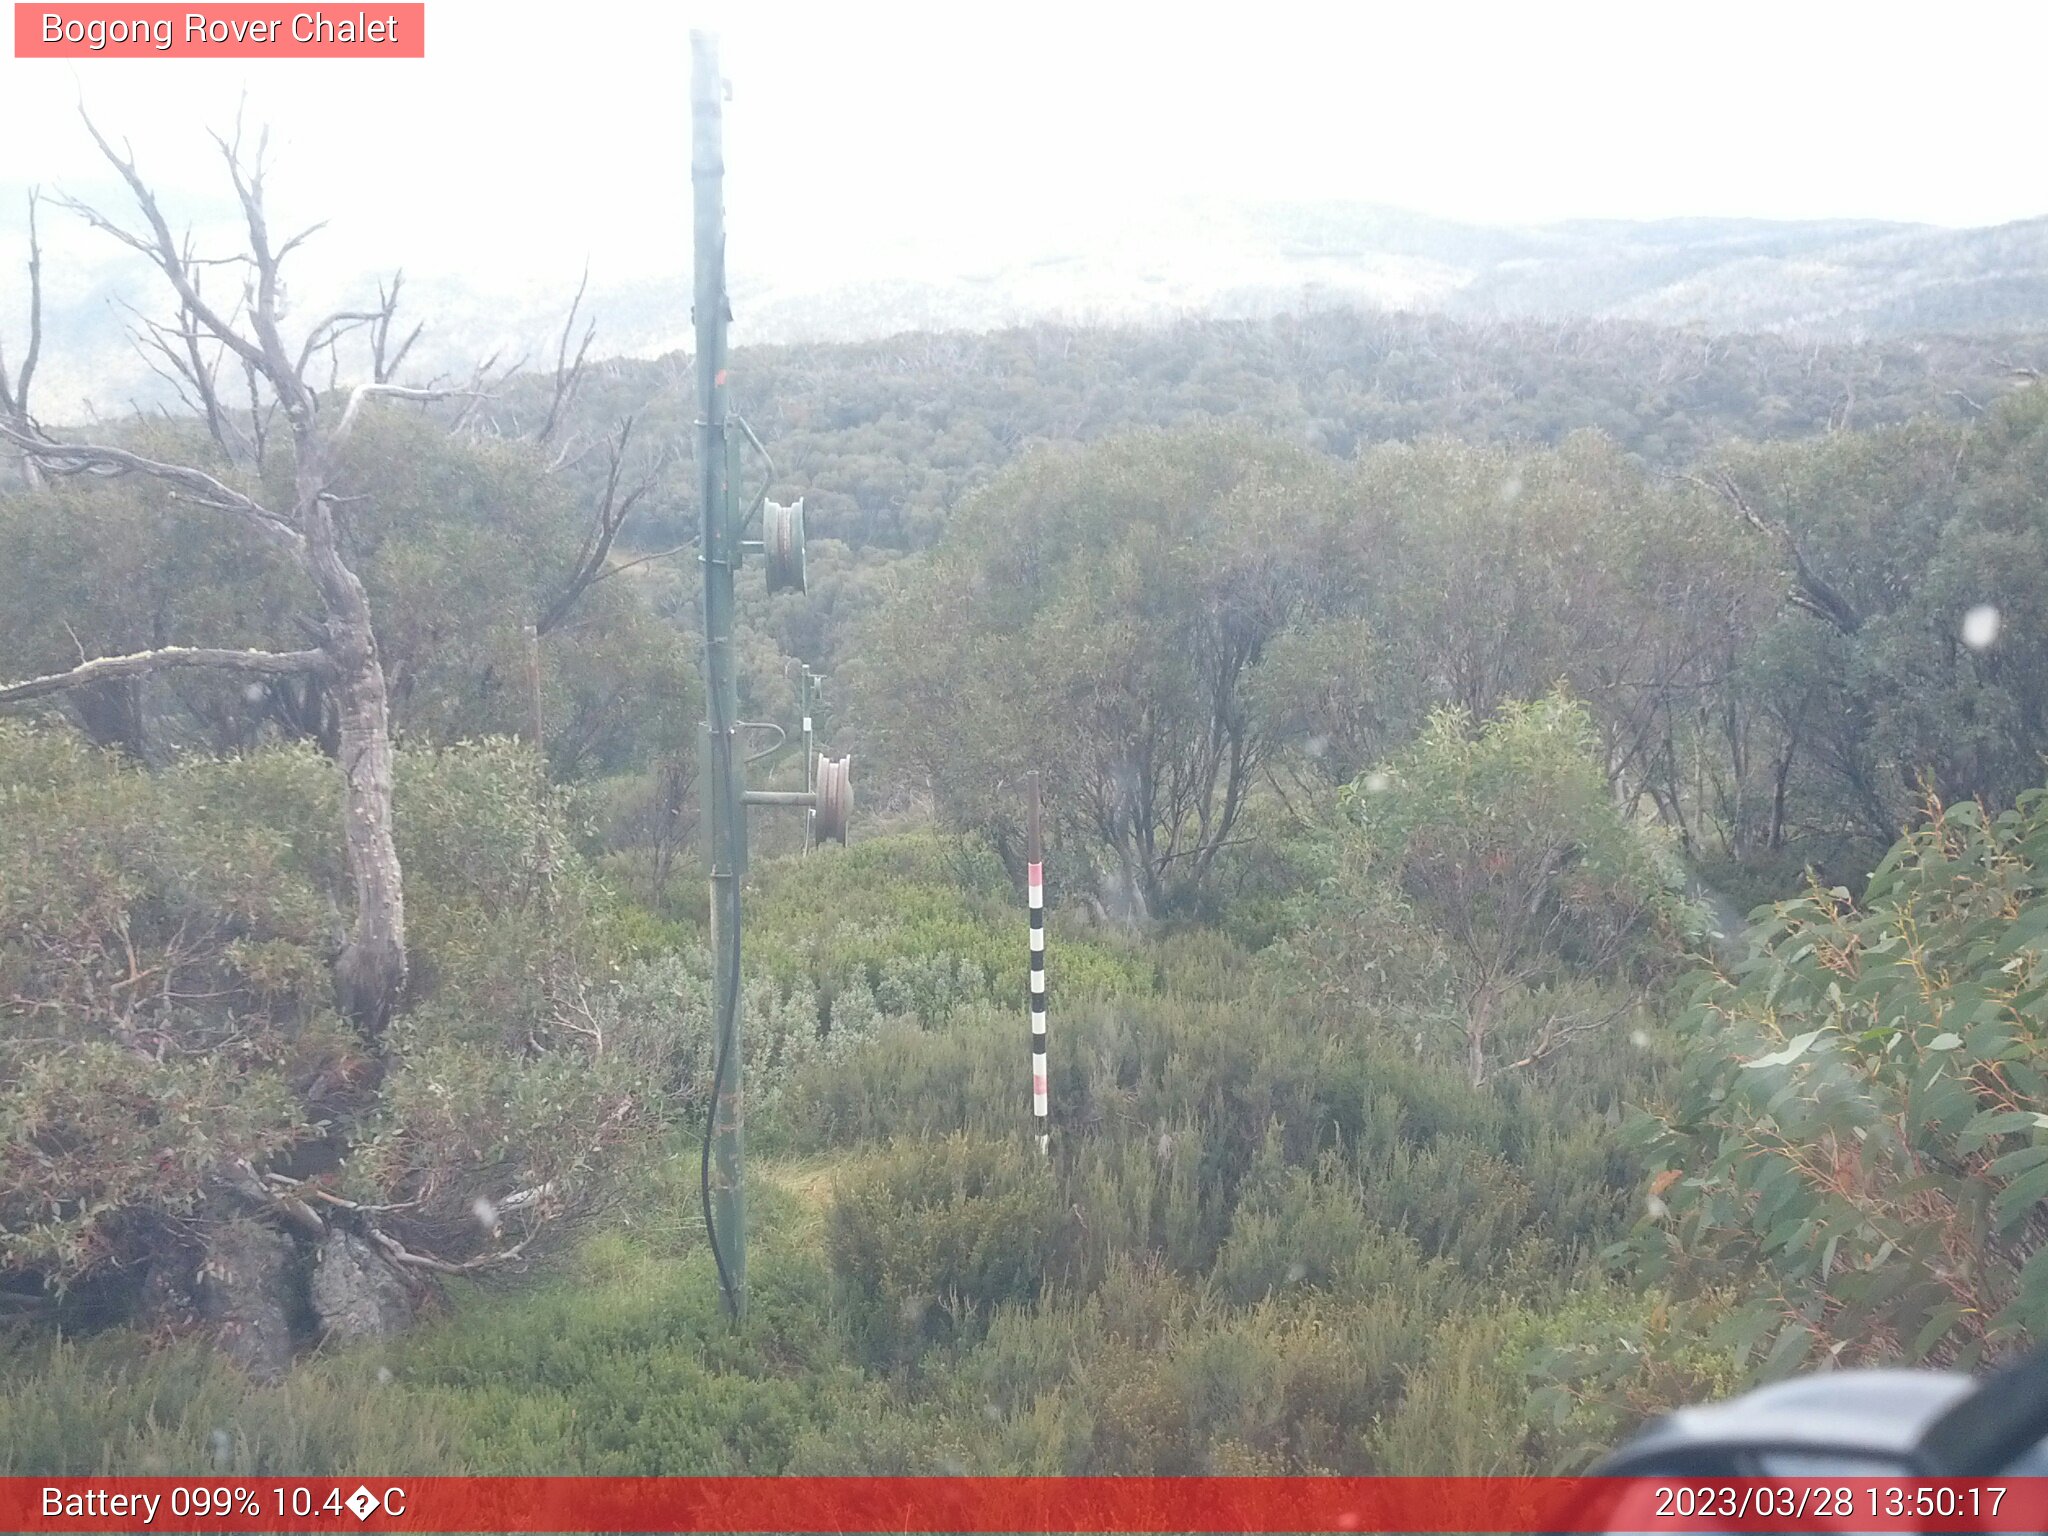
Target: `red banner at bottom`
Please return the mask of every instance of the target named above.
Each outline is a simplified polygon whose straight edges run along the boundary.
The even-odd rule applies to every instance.
[[[361,1478],[333,1479],[29,1478],[0,1478],[0,1529],[22,1532],[798,1532],[1033,1533],[1126,1532],[1307,1533],[1946,1531],[2048,1531],[2048,1477],[1975,1480],[1577,1478]]]

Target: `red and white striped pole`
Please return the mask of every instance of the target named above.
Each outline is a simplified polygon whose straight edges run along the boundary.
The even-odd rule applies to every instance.
[[[1045,967],[1045,927],[1040,776],[1035,770],[1030,773],[1027,848],[1027,892],[1029,919],[1029,993],[1033,1114],[1040,1152],[1049,1151],[1049,1103],[1047,1069],[1047,1001]]]

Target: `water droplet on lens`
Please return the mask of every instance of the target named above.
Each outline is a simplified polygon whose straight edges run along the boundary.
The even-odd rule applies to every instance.
[[[2000,612],[1995,606],[1984,604],[1972,608],[1965,614],[1960,635],[1964,643],[1974,650],[1984,651],[1997,640],[2001,624]]]

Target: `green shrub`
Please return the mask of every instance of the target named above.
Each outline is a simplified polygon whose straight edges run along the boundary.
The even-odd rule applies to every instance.
[[[1543,1068],[1574,1043],[1592,1049],[1623,1034],[1640,986],[1666,972],[1681,911],[1675,866],[1654,835],[1623,817],[1602,771],[1595,725],[1583,708],[1560,695],[1531,705],[1510,701],[1482,724],[1455,710],[1438,712],[1411,746],[1343,792],[1340,800],[1355,826],[1341,834],[1334,875],[1299,911],[1298,933],[1274,961],[1327,1017],[1344,1013],[1415,1036],[1425,1048],[1462,1062],[1472,1085]]]
[[[300,1373],[284,1386],[258,1390],[219,1356],[190,1341],[156,1349],[124,1330],[88,1339],[18,1338],[0,1351],[0,1475],[74,1476],[444,1474],[470,1470],[458,1430],[431,1404],[390,1389],[367,1363],[351,1371]]]
[[[923,832],[885,836],[759,866],[748,899],[751,962],[790,986],[808,983],[829,1015],[841,990],[863,983],[885,1012],[915,1015],[928,1024],[941,1023],[947,1010],[965,1003],[1022,997],[1026,957],[1024,900],[991,857],[963,840]],[[1066,931],[1055,914],[1048,952],[1048,973],[1064,1001],[1149,989],[1153,970],[1145,958],[1115,943]]]
[[[1335,1153],[1324,1154],[1314,1170],[1282,1163],[1276,1139],[1270,1137],[1231,1214],[1230,1233],[1208,1278],[1214,1292],[1233,1303],[1248,1304],[1309,1289],[1351,1299],[1389,1291],[1412,1298],[1428,1297],[1446,1307],[1461,1299],[1457,1277],[1443,1265],[1428,1263],[1413,1236],[1373,1220],[1365,1180]]]
[[[853,1330],[868,1358],[879,1363],[908,1363],[927,1341],[977,1335],[997,1306],[1035,1299],[1050,1276],[1065,1221],[1052,1172],[1034,1148],[957,1136],[944,1141],[896,1146],[879,1154],[839,1181],[828,1213],[826,1243],[832,1269],[845,1291]]]
[[[410,1007],[379,1042],[366,1039],[334,1014],[330,970],[345,901],[333,767],[306,747],[280,747],[225,761],[190,760],[153,774],[59,733],[0,724],[0,994],[14,1001],[0,1017],[0,1267],[56,1287],[175,1259],[221,1215],[221,1179],[239,1164],[336,1178],[358,1200],[393,1206],[383,1222],[400,1241],[458,1261],[497,1237],[471,1214],[476,1201],[529,1192],[517,1227],[595,1208],[661,1110],[623,1052],[604,1053],[584,1003],[616,953],[605,927],[607,904],[567,841],[558,806],[542,802],[529,756],[506,741],[400,755],[397,766],[398,841],[407,872],[414,977]],[[552,870],[543,873],[538,850],[552,844]]]
[[[1523,1413],[1529,1425],[1528,1456],[1538,1471],[1555,1474],[1578,1472],[1654,1418],[1681,1407],[1728,1397],[1747,1385],[1734,1350],[1710,1337],[1726,1303],[1713,1297],[1693,1307],[1675,1306],[1658,1293],[1641,1294],[1609,1285],[1587,1285],[1510,1321],[1504,1361],[1522,1377],[1529,1393]]]
[[[1407,1371],[1397,1405],[1371,1432],[1369,1453],[1376,1465],[1410,1476],[1464,1476],[1511,1475],[1525,1471],[1523,1384],[1506,1357],[1507,1329],[1494,1317],[1464,1315],[1444,1319]]]

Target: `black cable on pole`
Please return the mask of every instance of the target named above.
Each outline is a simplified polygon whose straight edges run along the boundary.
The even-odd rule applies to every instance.
[[[714,1070],[702,1141],[700,1167],[700,1197],[707,1235],[722,1292],[737,1319],[739,1302],[738,1292],[721,1245],[714,1216],[711,1186],[711,1161],[719,1111],[731,1055],[728,1045],[737,1043],[736,1015],[739,1002],[739,968],[737,951],[740,919],[739,874],[737,866],[726,873],[725,921],[715,924],[720,949],[729,951],[728,984],[714,1016]],[[726,755],[726,780],[732,772],[730,722],[723,718],[722,700],[716,688],[707,688],[707,715],[712,743],[722,745]],[[721,956],[714,954],[714,977]]]
[[[730,979],[726,995],[715,1018],[713,1082],[703,1131],[700,1171],[700,1197],[707,1234],[722,1291],[737,1312],[737,1295],[719,1241],[712,1208],[710,1172],[712,1149],[720,1100],[723,1092],[728,1052],[726,1048],[730,1023],[738,1007],[739,969],[736,963],[729,967]],[[736,937],[739,917],[737,875],[732,876],[729,922],[725,930],[727,935]]]

